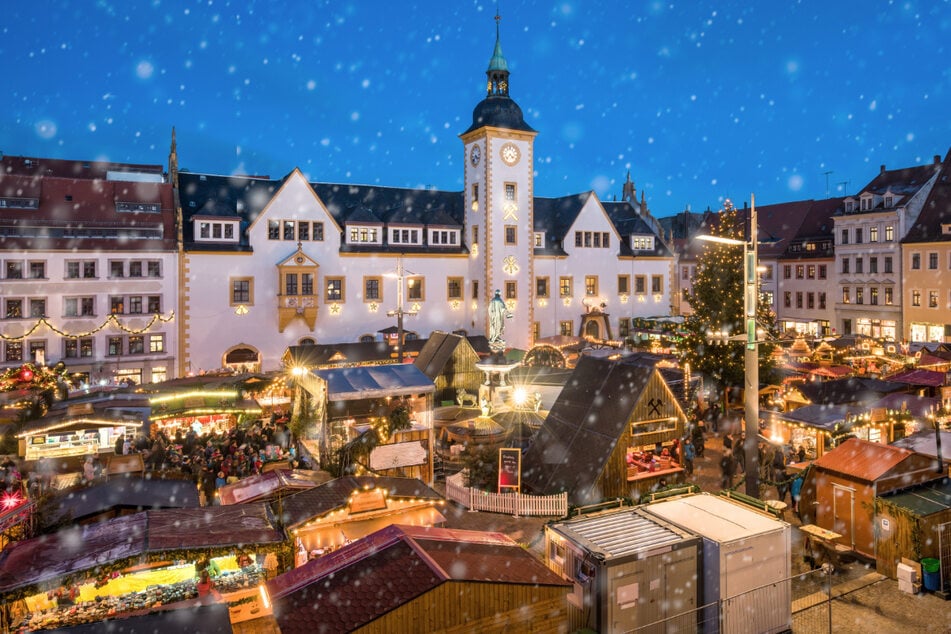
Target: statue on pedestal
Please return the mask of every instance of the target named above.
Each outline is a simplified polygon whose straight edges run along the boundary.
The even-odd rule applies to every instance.
[[[488,341],[490,349],[498,355],[504,351],[506,346],[504,338],[505,319],[513,317],[513,314],[509,311],[502,298],[500,290],[496,289],[494,295],[488,306],[488,316],[489,320]]]

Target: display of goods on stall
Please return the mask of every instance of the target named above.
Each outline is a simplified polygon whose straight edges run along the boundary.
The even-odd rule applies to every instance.
[[[102,621],[124,613],[150,609],[173,603],[198,599],[197,580],[190,579],[170,584],[150,586],[143,591],[124,594],[120,596],[97,596],[95,600],[82,602],[75,605],[61,606],[27,615],[24,619],[13,631],[18,632],[52,629]],[[214,579],[215,588],[224,595],[256,586],[264,580],[264,570],[255,564],[233,572],[226,572]]]

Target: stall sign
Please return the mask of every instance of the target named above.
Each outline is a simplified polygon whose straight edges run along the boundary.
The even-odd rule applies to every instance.
[[[93,414],[94,412],[93,403],[82,403],[80,404],[69,405],[67,408],[67,416],[75,416],[87,414]]]
[[[46,444],[47,440],[47,436],[35,436],[31,438],[31,445],[41,445]]]
[[[499,455],[498,489],[500,493],[508,489],[514,489],[516,493],[520,490],[521,460],[521,450],[518,448],[499,448]]]

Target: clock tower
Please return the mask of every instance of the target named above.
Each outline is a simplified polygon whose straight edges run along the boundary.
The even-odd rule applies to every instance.
[[[533,224],[533,143],[537,132],[525,122],[521,109],[509,95],[509,71],[500,43],[500,18],[497,14],[495,47],[487,70],[487,95],[475,108],[471,126],[460,136],[465,150],[465,170],[466,240],[470,247],[469,284],[471,334],[482,333],[488,335],[487,305],[498,289],[512,317],[505,320],[504,335],[506,346],[527,350],[533,343],[532,331],[534,302],[533,271],[534,233]]]

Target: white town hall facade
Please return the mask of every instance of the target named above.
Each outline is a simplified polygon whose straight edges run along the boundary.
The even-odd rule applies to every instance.
[[[458,192],[308,182],[297,168],[281,180],[180,172],[174,139],[168,173],[181,205],[182,223],[180,334],[180,374],[238,365],[261,370],[276,369],[289,345],[367,341],[394,335],[399,283],[403,284],[404,329],[411,336],[427,337],[434,330],[486,335],[486,310],[497,289],[511,311],[503,333],[508,347],[526,350],[538,339],[561,334],[606,339],[624,337],[633,318],[670,315],[673,260],[642,197],[639,203],[629,176],[620,202],[603,202],[592,192],[551,199],[535,197],[533,188],[534,130],[524,121],[520,107],[509,97],[509,75],[498,37],[488,70],[487,96],[474,108],[472,125],[461,136],[465,154],[465,190]]]

